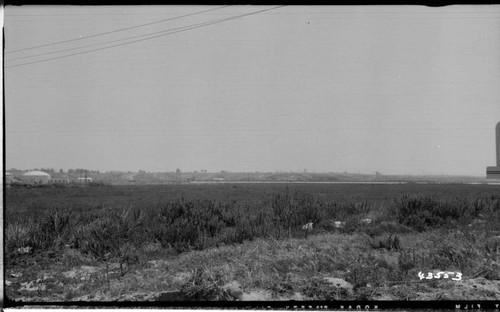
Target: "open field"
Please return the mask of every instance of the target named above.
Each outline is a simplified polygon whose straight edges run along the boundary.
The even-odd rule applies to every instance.
[[[198,185],[179,185],[11,188],[6,191],[5,255],[6,259],[6,291],[8,298],[26,301],[116,300],[375,300],[500,299],[500,189],[498,185],[430,184],[399,184],[389,185],[367,184],[202,184]],[[313,230],[305,232],[301,227],[308,222],[314,223]],[[419,278],[419,272],[427,277],[430,271],[436,275],[431,279]],[[346,222],[342,228],[335,227],[333,221]],[[439,271],[450,272],[446,278]],[[371,222],[359,222],[368,217]]]

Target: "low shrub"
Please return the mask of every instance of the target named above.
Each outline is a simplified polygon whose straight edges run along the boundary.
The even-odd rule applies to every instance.
[[[23,223],[17,222],[8,224],[5,229],[5,240],[6,244],[5,249],[8,252],[12,252],[19,248],[27,247],[27,246],[31,247],[35,245],[35,238],[38,231],[37,226],[33,223]]]
[[[401,244],[400,239],[397,235],[391,234],[389,234],[389,235],[385,237],[381,237],[374,239],[367,238],[370,245],[373,249],[385,249],[391,251],[396,251],[401,249]]]
[[[477,217],[482,212],[490,212],[494,209],[498,209],[498,205],[497,200],[475,199],[458,198],[452,199],[442,199],[438,200],[427,196],[410,196],[406,195],[401,197],[397,212],[399,222],[420,232],[424,231],[430,228],[446,228],[455,227]]]
[[[193,273],[187,281],[180,286],[180,293],[184,296],[187,301],[201,301],[224,300],[229,300],[230,296],[228,294],[223,288],[227,281],[226,279],[224,270],[220,269],[209,270],[205,268],[198,268],[200,269],[195,269]]]

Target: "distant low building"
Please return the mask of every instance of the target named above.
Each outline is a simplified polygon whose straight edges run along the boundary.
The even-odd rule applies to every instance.
[[[23,183],[36,185],[39,184],[46,184],[50,182],[51,177],[48,173],[41,171],[31,171],[26,173],[19,176],[19,181],[20,179]]]
[[[7,185],[19,183],[22,183],[22,181],[21,181],[15,177],[12,173],[6,172],[5,175],[5,181]]]
[[[69,179],[70,178],[60,177],[54,177],[50,179],[50,183],[59,184],[68,184],[70,182]]]
[[[77,182],[82,183],[89,183],[93,181],[94,180],[90,177],[79,177],[78,179],[77,177]]]

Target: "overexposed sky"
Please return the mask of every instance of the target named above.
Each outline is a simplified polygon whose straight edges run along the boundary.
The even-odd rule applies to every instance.
[[[83,168],[105,170],[188,171],[204,169],[211,171],[283,171],[350,172],[396,174],[452,174],[484,176],[486,167],[495,165],[495,125],[500,119],[500,6],[451,6],[435,8],[419,6],[190,6],[6,6],[5,11],[5,76],[6,168]]]

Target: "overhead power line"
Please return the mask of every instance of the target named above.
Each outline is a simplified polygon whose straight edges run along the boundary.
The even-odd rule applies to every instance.
[[[81,37],[66,40],[34,46],[15,50],[9,51],[5,51],[5,54],[7,54],[29,50],[57,45],[86,39],[97,37],[120,32],[137,28],[148,26],[173,20],[187,17],[208,12],[222,9],[231,5],[226,5],[220,7],[214,8],[207,10],[197,12],[175,17],[161,20],[144,24],[137,25],[129,27],[114,30]]]
[[[261,13],[279,8],[286,5],[281,5],[271,8],[257,11],[227,18],[212,21],[203,23],[195,24],[183,27],[179,30],[172,31],[172,29],[149,34],[141,35],[141,36],[150,36],[150,37],[135,40],[123,43],[95,49],[74,53],[56,57],[50,58],[29,62],[14,65],[6,66],[4,68],[12,68],[43,62],[74,56],[89,53],[103,50],[126,45],[144,41],[156,38],[190,30],[208,26],[229,21],[244,17]],[[157,35],[151,36],[150,35],[158,33],[163,33]],[[117,40],[119,41],[131,39],[132,38],[125,39]]]
[[[128,37],[120,39],[112,40],[105,42],[96,43],[78,47],[63,49],[52,51],[36,54],[27,56],[5,59],[9,62],[11,61],[32,58],[39,57],[45,55],[55,54],[59,53],[66,52],[88,48],[96,46],[106,45],[117,42],[130,40],[147,36],[159,34],[164,33],[174,32],[182,30],[187,30],[187,28],[192,28],[196,26],[203,26],[215,22],[213,21],[210,22],[204,22],[185,26],[177,27],[165,30],[149,33]]]

